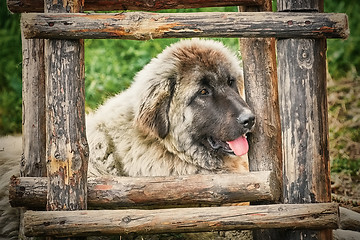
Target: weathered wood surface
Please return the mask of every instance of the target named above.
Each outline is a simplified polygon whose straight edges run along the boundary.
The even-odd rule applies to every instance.
[[[281,189],[274,174],[269,171],[264,172],[255,172],[242,174],[202,175],[197,175],[166,177],[139,177],[135,178],[125,177],[101,177],[88,179],[88,208],[153,207],[161,208],[172,206],[183,206],[214,205],[239,202],[252,201],[276,201],[280,196]],[[13,207],[25,206],[30,209],[44,209],[46,204],[47,182],[47,178],[13,178],[11,184],[10,191],[10,202]]]
[[[133,10],[154,11],[164,9],[172,9],[193,8],[210,7],[233,6],[238,6],[243,5],[247,6],[254,5],[261,5],[264,0],[221,0],[223,1],[215,0],[131,0],[133,1],[125,0],[85,0],[84,7],[84,11],[103,11],[126,10]],[[8,7],[10,11],[14,13],[35,12],[44,12],[44,0],[7,0]]]
[[[259,12],[255,13],[243,12],[226,12],[218,13],[214,12],[204,13],[157,13],[135,12],[127,12],[123,13],[91,14],[40,14],[32,13],[22,14],[21,22],[24,29],[25,38],[83,39],[90,38],[115,38],[124,39],[143,40],[159,38],[168,38],[211,37],[274,37],[283,38],[287,37],[296,38],[317,38],[321,37],[336,38],[345,38],[349,35],[348,22],[346,14],[336,13],[281,13]]]
[[[44,39],[25,39],[22,32],[22,55],[23,57],[22,68],[22,139],[23,153],[20,166],[20,175],[24,177],[46,177],[45,147],[45,94],[45,79],[44,56]]]
[[[45,77],[44,54],[44,39],[25,39],[23,35],[23,31],[21,31],[22,39],[22,114],[22,156],[20,166],[20,176],[27,177],[45,177],[47,173],[46,171],[45,152],[46,141],[45,128]],[[19,238],[24,239],[29,239],[24,236],[23,227],[23,213],[26,209],[20,209],[20,219]]]
[[[340,208],[340,220],[341,218],[340,224],[340,228],[345,230],[349,230],[356,231],[360,232],[360,213],[348,209],[341,207]]]
[[[282,169],[281,136],[280,115],[278,97],[278,89],[276,65],[276,50],[274,38],[240,38],[240,47],[243,64],[246,101],[253,110],[256,116],[256,126],[254,131],[248,135],[248,139],[250,147],[248,154],[249,158],[249,167],[250,171],[262,171],[271,170],[276,174],[277,180],[282,187]],[[278,230],[270,229],[258,229],[253,231],[253,240],[259,239],[263,240],[265,235],[269,239],[282,239]],[[239,7],[239,11],[246,12],[272,11],[272,0],[265,0],[263,5],[258,7]],[[278,201],[282,201],[281,197]]]
[[[337,230],[333,230],[333,239],[336,240],[359,240],[360,238],[360,232],[353,231],[349,230],[335,229]]]
[[[240,47],[244,71],[244,78],[246,101],[254,112],[257,117],[255,130],[248,135],[248,140],[251,147],[248,154],[250,171],[275,171],[279,179],[282,177],[281,171],[282,165],[281,156],[281,133],[280,118],[278,98],[278,90],[276,66],[276,61],[275,38],[270,38],[266,39],[262,38],[242,38],[240,41]],[[249,11],[249,8],[242,8],[242,11]]]
[[[284,203],[304,203],[331,202],[329,154],[328,141],[327,96],[326,75],[326,39],[320,39],[279,39],[277,44],[279,90],[283,150],[283,191]],[[301,230],[303,231],[289,231],[284,239],[332,239],[332,234],[330,230],[316,231]],[[313,8],[319,8],[323,4],[322,0],[318,1],[308,0],[293,0],[289,2],[284,0],[278,0],[278,11],[298,10],[298,8],[290,9],[282,9],[281,6],[300,6],[309,7],[309,12]]]
[[[297,11],[312,12],[323,12],[324,10],[324,0],[277,0],[277,7],[278,11],[288,11],[293,12]]]
[[[45,40],[45,49],[46,95],[46,122],[47,142],[46,146],[47,162],[48,189],[47,194],[47,210],[73,210],[86,209],[87,205],[87,172],[88,146],[86,138],[85,122],[84,93],[84,51],[83,40]],[[81,11],[81,1],[67,1],[65,8],[62,1],[57,2],[50,0],[46,0],[46,11],[51,12],[76,12]]]
[[[341,228],[333,231],[334,240],[359,240],[360,238],[360,213],[341,207],[339,208],[340,216],[340,225],[338,226]]]
[[[247,229],[270,228],[312,229],[327,228],[337,228],[338,216],[338,204],[298,204],[294,205],[286,204],[276,205],[242,206],[193,208],[162,209],[160,210],[97,210],[42,212],[29,211],[25,213],[25,220],[26,226],[25,233],[29,236],[44,236],[48,235],[60,237],[71,236],[96,235],[110,235],[136,232],[142,234],[177,232],[190,232]]]
[[[284,166],[283,170],[284,184],[283,189],[284,203],[302,203],[327,202],[331,201],[329,154],[328,143],[327,101],[326,96],[326,65],[325,61],[326,51],[326,40],[303,39],[299,40],[291,39],[278,41],[278,57],[280,106],[282,127],[283,145],[283,156]],[[309,236],[309,232],[305,232],[298,233],[303,235],[293,239],[303,239],[302,237]],[[324,237],[318,235],[318,239],[331,239],[330,236]]]

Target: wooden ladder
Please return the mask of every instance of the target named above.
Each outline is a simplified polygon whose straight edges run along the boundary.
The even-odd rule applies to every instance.
[[[13,12],[22,13],[21,22],[23,41],[23,157],[21,166],[21,177],[12,179],[10,193],[11,206],[43,211],[26,211],[24,215],[24,234],[29,237],[38,236],[73,237],[92,235],[122,234],[132,232],[147,233],[188,232],[242,229],[255,229],[254,237],[260,240],[265,228],[271,231],[267,233],[274,239],[281,235],[284,239],[309,239],[310,234],[318,239],[331,239],[331,229],[338,226],[338,205],[330,203],[330,188],[326,85],[326,38],[346,38],[349,32],[346,14],[323,13],[323,2],[306,0],[278,0],[278,12],[272,12],[271,0],[248,0],[204,1],[176,0],[94,1],[66,0],[60,1],[8,0],[8,7]],[[180,37],[229,37],[242,38],[240,44],[243,60],[247,102],[257,115],[257,131],[248,137],[252,147],[249,153],[250,173],[146,178],[114,177],[86,178],[88,151],[85,131],[83,38],[111,38],[140,40]],[[84,11],[142,10],[151,11],[160,9],[210,7],[216,6],[239,6],[241,12],[185,13],[150,13],[146,12],[92,13],[80,13]],[[207,205],[217,205],[248,200],[258,204],[253,206],[232,206],[189,208],[168,208],[175,205],[193,205],[199,203]],[[86,210],[87,206],[97,208],[168,207],[163,209]],[[71,169],[71,176],[64,174],[64,169],[70,166],[79,166]],[[72,144],[77,148],[71,157],[67,153]],[[183,192],[171,191],[182,186]],[[64,124],[61,119],[68,119],[69,124]],[[276,58],[275,37],[277,41],[277,60]],[[170,190],[163,196],[163,188]],[[54,135],[64,137],[55,139]]]

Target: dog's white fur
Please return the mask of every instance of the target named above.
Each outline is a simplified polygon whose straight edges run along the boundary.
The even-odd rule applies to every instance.
[[[145,134],[138,129],[137,120],[139,113],[139,108],[143,103],[144,99],[149,102],[147,89],[151,89],[154,85],[164,84],[158,80],[169,77],[175,70],[178,59],[173,58],[173,54],[179,49],[193,45],[205,48],[210,48],[225,56],[230,64],[228,68],[242,76],[239,59],[219,42],[199,40],[186,40],[175,44],[166,49],[149,63],[144,69],[137,74],[131,87],[120,94],[110,99],[93,114],[90,114],[87,119],[87,129],[88,141],[90,148],[90,153],[89,176],[98,175],[109,174],[136,176],[158,176],[179,175],[201,173],[210,173],[205,169],[200,169],[191,162],[190,156],[178,150],[176,144],[179,140],[173,139],[175,135],[178,139],[184,127],[179,130],[175,127],[177,126],[176,122],[178,117],[171,119],[172,124],[169,135],[163,139],[152,136],[152,134]],[[226,167],[231,169],[232,172],[237,171],[245,171],[247,168],[246,160],[240,160],[237,156],[225,162]],[[183,113],[177,111],[184,108],[178,102],[173,101],[174,106],[170,108],[169,116],[178,116]],[[154,93],[159,95],[164,93]],[[116,164],[121,164],[121,166],[116,166]],[[118,169],[122,169],[121,173]]]
[[[15,208],[11,208],[9,201],[9,194],[8,189],[10,182],[11,176],[16,175],[18,176],[20,171],[20,163],[22,151],[21,150],[21,137],[8,136],[0,138],[0,239],[18,239],[19,219],[19,210]]]
[[[190,41],[186,40],[176,44],[168,48],[137,74],[131,87],[122,93],[110,99],[94,113],[87,115],[87,134],[90,152],[88,176],[97,176],[109,174],[131,176],[156,176],[179,175],[199,173],[207,173],[212,171],[195,165],[184,152],[177,150],[176,142],[182,133],[176,125],[169,128],[170,134],[164,138],[157,137],[152,134],[143,134],[150,129],[140,129],[137,122],[140,112],[139,108],[143,105],[142,101],[148,97],[146,90],[155,84],[162,84],[156,79],[169,77],[177,64],[175,59],[171,56],[175,48],[180,48],[192,44],[212,48],[225,56],[230,63],[229,68],[242,75],[238,58],[220,43],[214,41],[194,40]],[[0,138],[0,179],[0,238],[17,238],[18,220],[17,210],[10,207],[8,203],[8,197],[7,186],[12,175],[18,175],[21,155],[21,137]],[[247,158],[230,157],[224,160],[224,167],[227,171],[236,172],[247,171]],[[169,116],[176,116],[178,108],[170,108]],[[186,135],[182,135],[182,141],[186,141]],[[159,85],[159,91],[163,87]],[[153,93],[159,95],[165,93]],[[170,120],[176,122],[175,118]],[[190,117],[191,113],[186,113]]]

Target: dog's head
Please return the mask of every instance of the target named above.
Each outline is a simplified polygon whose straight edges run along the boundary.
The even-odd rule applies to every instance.
[[[251,130],[255,122],[255,117],[244,100],[243,77],[239,59],[219,42],[207,40],[185,40],[171,46],[144,68],[136,77],[141,84],[140,107],[136,115],[136,124],[145,134],[149,134],[159,138],[170,151],[180,156],[186,161],[205,169],[214,170],[222,167],[224,157],[230,155],[242,155],[247,152],[248,148],[245,134]]]

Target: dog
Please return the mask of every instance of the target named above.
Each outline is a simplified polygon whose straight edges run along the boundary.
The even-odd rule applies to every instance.
[[[233,172],[246,171],[248,162],[240,160],[236,155],[244,155],[249,148],[244,134],[251,130],[255,121],[254,115],[244,100],[243,78],[241,66],[238,58],[219,42],[208,40],[183,40],[168,47],[137,74],[131,87],[124,92],[110,99],[93,114],[89,115],[87,119],[88,142],[90,149],[89,176],[108,174],[131,176],[165,176],[204,173]]]
[[[136,75],[130,88],[108,100],[93,113],[89,114],[86,118],[87,137],[90,151],[88,171],[88,176],[116,175],[125,176],[162,176],[232,172],[248,172],[248,165],[246,155],[249,147],[245,136],[253,127],[255,123],[255,116],[244,100],[243,73],[238,57],[222,44],[212,40],[193,39],[180,41],[168,47],[148,64]],[[8,167],[10,159],[11,170],[20,169],[14,159],[21,159],[20,155],[13,157],[14,146],[9,148],[5,147],[0,153],[0,162]],[[1,222],[7,222],[1,233],[1,237],[11,230],[7,227],[10,212],[8,203],[1,202]],[[9,183],[9,176],[1,177],[1,187],[0,192],[1,196],[7,196],[3,183]],[[0,138],[1,142],[6,142],[10,138]],[[22,147],[16,144],[15,150]]]

